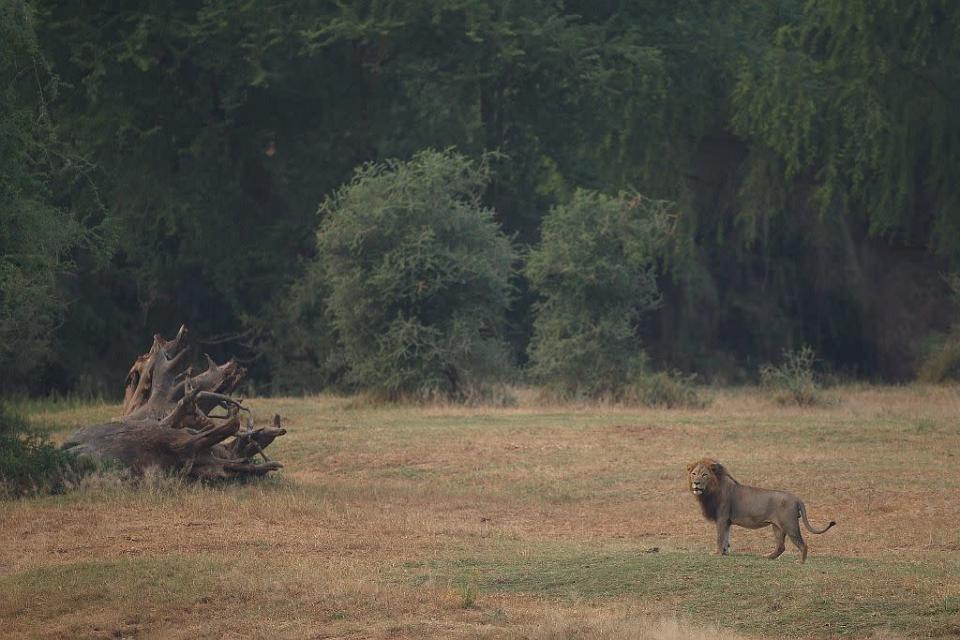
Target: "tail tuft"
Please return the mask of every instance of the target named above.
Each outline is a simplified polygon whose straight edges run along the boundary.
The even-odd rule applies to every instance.
[[[838,523],[835,521],[830,521],[830,522],[828,526],[834,526]]]

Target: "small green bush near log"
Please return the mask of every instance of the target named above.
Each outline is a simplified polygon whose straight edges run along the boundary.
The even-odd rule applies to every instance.
[[[41,433],[32,428],[26,420],[0,405],[0,498],[13,497],[35,493],[56,493],[65,489],[73,472],[71,468],[72,457],[60,450]]]

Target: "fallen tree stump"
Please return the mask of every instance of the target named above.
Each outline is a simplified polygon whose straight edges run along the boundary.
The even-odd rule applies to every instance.
[[[276,438],[286,433],[275,414],[271,425],[256,427],[250,411],[230,395],[242,380],[246,371],[233,360],[219,366],[207,355],[207,370],[195,375],[190,367],[186,327],[181,327],[176,337],[169,341],[156,334],[149,352],[137,358],[127,375],[122,415],[117,421],[82,428],[70,436],[61,447],[79,457],[99,462],[118,463],[139,475],[149,466],[203,480],[224,480],[261,475],[282,468],[282,464],[269,459],[264,451]],[[263,462],[254,461],[258,455]]]

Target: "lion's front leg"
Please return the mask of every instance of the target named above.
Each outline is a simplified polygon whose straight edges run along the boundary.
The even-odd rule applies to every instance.
[[[730,532],[731,524],[728,518],[717,518],[717,548],[714,554],[721,555],[727,555],[729,551],[730,539]]]

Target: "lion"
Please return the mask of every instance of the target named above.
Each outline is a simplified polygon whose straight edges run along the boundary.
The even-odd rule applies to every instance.
[[[791,493],[742,485],[730,475],[722,464],[713,459],[705,458],[688,465],[688,478],[690,491],[699,503],[705,518],[717,524],[717,554],[726,556],[729,550],[730,528],[733,524],[752,529],[773,525],[776,549],[765,557],[776,560],[785,550],[785,539],[788,535],[801,554],[801,563],[805,563],[808,547],[802,537],[799,522],[801,518],[808,531],[815,534],[822,534],[837,524],[832,520],[827,526],[819,530],[812,527],[808,520],[805,505],[799,498]]]

